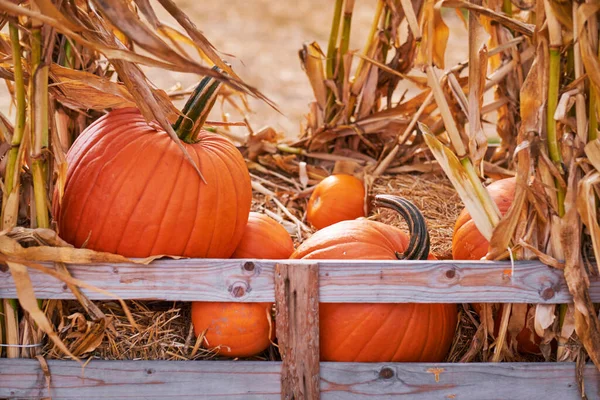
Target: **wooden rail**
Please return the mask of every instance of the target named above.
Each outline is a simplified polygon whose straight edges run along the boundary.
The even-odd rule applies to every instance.
[[[0,398],[39,399],[50,396],[54,399],[116,400],[135,399],[209,398],[251,400],[281,399],[281,385],[280,380],[281,362],[213,361],[92,361],[85,367],[71,361],[49,360],[48,364],[52,378],[49,392],[44,374],[37,360],[25,359],[0,359]],[[344,399],[412,399],[458,399],[462,400],[515,399],[574,400],[582,398],[578,394],[574,363],[529,363],[411,364],[379,363],[320,363],[320,382],[321,398],[325,400]],[[600,374],[594,366],[585,366],[585,389],[589,399],[600,399]]]
[[[572,303],[562,271],[551,268],[538,261],[517,262],[441,261],[237,260],[186,259],[182,260],[158,260],[149,265],[119,264],[69,265],[69,270],[74,277],[125,299],[152,299],[178,301],[276,302],[282,362],[210,361],[189,362],[147,361],[93,361],[84,368],[74,361],[49,360],[49,376],[45,375],[36,359],[0,359],[0,398],[19,399],[135,399],[201,398],[214,397],[229,399],[398,399],[490,399],[521,398],[580,399],[574,364],[568,363],[435,364],[415,363],[319,363],[319,302],[392,303],[475,302],[526,303]],[[37,297],[43,299],[73,299],[72,294],[65,283],[31,268],[30,273]],[[600,398],[600,372],[593,365],[585,366],[584,377],[588,398]],[[17,294],[9,271],[0,270],[0,298],[16,298]],[[600,278],[591,278],[590,294],[593,301],[600,302]],[[83,290],[91,299],[102,300],[110,298],[93,291]]]
[[[514,264],[514,270],[509,262],[450,261],[363,261],[309,260],[319,266],[319,302],[341,302],[396,303],[409,302],[420,303],[443,302],[451,303],[474,302],[535,303],[570,303],[572,299],[561,271],[547,266],[538,261],[522,261]],[[74,277],[126,299],[153,299],[173,301],[204,301],[257,302],[274,301],[274,272],[277,261],[185,259],[181,260],[158,260],[149,265],[119,264],[69,265],[69,269]],[[29,270],[36,293],[39,299],[72,299],[73,295],[63,282],[35,270]],[[16,291],[10,273],[5,270],[0,272],[0,298],[17,298]],[[600,278],[591,278],[590,294],[593,301],[600,302]],[[104,300],[109,298],[94,291],[83,290],[92,300]],[[294,260],[295,265],[307,262]],[[279,263],[291,264],[289,259]]]

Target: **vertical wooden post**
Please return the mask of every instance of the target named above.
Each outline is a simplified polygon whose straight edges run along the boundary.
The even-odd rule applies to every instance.
[[[287,400],[314,400],[320,398],[319,333],[319,270],[317,264],[305,265],[297,265],[277,264],[275,272],[276,326],[279,348],[282,358],[281,385],[281,398]]]

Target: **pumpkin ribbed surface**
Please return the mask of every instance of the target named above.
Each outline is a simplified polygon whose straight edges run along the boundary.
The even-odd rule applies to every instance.
[[[436,362],[443,361],[451,346],[457,322],[457,309],[455,304],[370,304],[320,303],[320,349],[322,361],[358,362]],[[291,258],[314,259],[351,259],[396,260],[396,252],[404,252],[409,242],[409,236],[397,228],[378,222],[362,219],[341,222],[318,231],[298,248]],[[436,259],[431,254],[428,259]]]
[[[231,142],[221,136],[204,131],[200,132],[196,144],[183,144],[207,181],[204,183],[175,142],[157,124],[148,124],[136,108],[114,110],[100,118],[87,128],[74,143],[67,156],[68,171],[62,204],[54,210],[60,235],[74,246],[115,253],[130,257],[143,257],[160,254],[196,257],[227,258],[233,253],[242,236],[251,206],[251,189],[249,173],[241,154]]]
[[[272,307],[272,303],[235,303],[213,302],[193,302],[192,307],[192,320],[196,336],[206,330],[206,338],[210,347],[220,347],[218,351],[221,355],[232,357],[247,357],[258,354],[266,349],[275,336],[275,324],[270,322],[269,317]],[[284,227],[268,216],[255,212],[251,212],[242,239],[231,258],[288,259],[294,250],[292,239]]]

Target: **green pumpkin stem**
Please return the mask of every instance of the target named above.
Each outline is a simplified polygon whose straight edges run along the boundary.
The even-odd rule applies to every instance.
[[[180,139],[187,143],[193,143],[197,141],[197,137],[209,114],[216,101],[219,90],[223,83],[215,77],[205,76],[191,94],[182,111],[183,115],[178,118],[173,127]],[[225,73],[216,66],[212,69],[224,74]]]
[[[397,196],[380,194],[375,196],[374,205],[378,207],[388,208],[399,213],[408,225],[410,240],[407,248],[404,253],[396,253],[397,259],[416,260],[427,260],[430,249],[430,239],[425,220],[421,212],[414,204],[403,198]]]

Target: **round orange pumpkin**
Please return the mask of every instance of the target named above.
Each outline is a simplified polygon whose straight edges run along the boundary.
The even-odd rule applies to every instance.
[[[258,354],[266,349],[275,336],[275,324],[270,323],[269,317],[272,307],[272,303],[236,303],[214,302],[192,302],[192,320],[196,337],[206,330],[206,337],[209,347],[216,347],[219,354],[231,357],[247,357]],[[251,212],[243,237],[231,258],[286,259],[294,252],[293,242],[289,234],[278,222],[263,214]]]
[[[184,110],[189,119],[179,121],[174,127],[183,141],[183,145],[202,174],[204,182],[180,148],[157,123],[147,123],[137,108],[128,108],[111,111],[94,122],[79,136],[67,154],[68,170],[61,204],[55,200],[54,214],[61,237],[74,246],[120,254],[129,257],[143,257],[160,254],[193,257],[226,258],[231,256],[241,239],[251,206],[252,192],[249,173],[241,153],[228,139],[201,129],[202,119],[208,112],[207,102],[211,101],[209,90],[215,90],[216,83],[209,83],[212,78],[204,78]]]
[[[320,303],[320,356],[322,361],[359,362],[440,362],[446,357],[453,339],[457,322],[457,309],[455,304],[372,304]],[[291,257],[295,259],[352,259],[395,260],[404,252],[401,257],[407,259],[435,259],[429,252],[429,238],[424,219],[416,207],[407,201],[398,197],[377,195],[374,204],[398,210],[409,223],[410,237],[400,229],[378,222],[365,219],[340,222],[317,232],[300,246]]]
[[[317,229],[321,229],[341,221],[354,219],[365,216],[364,206],[365,198],[365,193],[364,184],[357,178],[351,175],[343,174],[336,174],[323,179],[315,188],[309,200],[307,207],[307,221]]]
[[[454,229],[452,248],[453,259],[458,260],[479,260],[487,255],[489,243],[478,230],[466,209],[463,209],[456,221]],[[492,199],[496,204],[501,214],[504,215],[510,207],[514,199],[515,194],[516,178],[512,177],[496,181],[489,185],[487,189]],[[526,321],[521,321],[524,327],[515,339],[517,340],[517,348],[520,352],[539,354],[540,351],[539,345],[542,339],[528,328]],[[500,327],[503,309],[503,305],[501,303],[494,315],[494,334],[498,335]],[[481,305],[477,304],[473,304],[475,311],[481,315]],[[510,318],[514,318],[511,314]]]
[[[287,259],[293,253],[294,249],[293,241],[289,234],[281,224],[268,216],[257,212],[250,212],[248,221],[242,238],[231,258],[247,258],[270,259]]]

